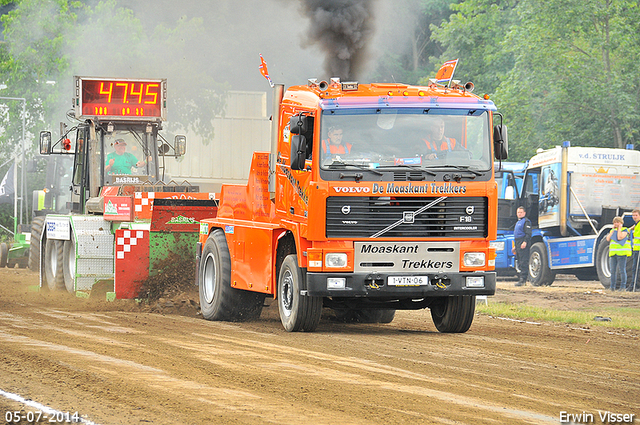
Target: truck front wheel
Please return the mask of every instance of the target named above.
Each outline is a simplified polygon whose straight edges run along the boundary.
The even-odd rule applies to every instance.
[[[58,240],[47,239],[45,243],[44,270],[44,274],[46,286],[49,290],[57,290],[65,288],[63,270],[63,242]]]
[[[437,330],[442,333],[464,333],[469,329],[473,321],[475,310],[476,296],[450,296],[443,298],[437,299],[430,307],[432,318]]]
[[[529,266],[529,276],[531,284],[535,286],[551,285],[555,278],[555,272],[549,268],[549,263],[546,249],[542,242],[538,242],[533,244],[530,251]]]
[[[295,254],[291,254],[285,258],[280,269],[278,280],[278,294],[277,292],[279,310],[281,321],[286,331],[290,332],[301,331],[305,331],[310,332],[315,330],[319,323],[322,311],[323,302],[322,297],[304,296],[300,294],[302,283],[304,278],[301,270],[297,262],[297,258]]]
[[[206,320],[223,321],[244,321],[257,319],[261,313],[265,298],[265,294],[241,290],[231,287],[231,260],[227,242],[223,230],[217,229],[210,234],[204,246],[200,263],[199,278],[199,295],[202,315]]]

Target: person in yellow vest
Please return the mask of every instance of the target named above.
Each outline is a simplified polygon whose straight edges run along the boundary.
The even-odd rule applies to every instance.
[[[619,267],[621,277],[620,290],[625,292],[627,279],[626,264],[628,257],[631,256],[631,245],[629,233],[627,228],[623,226],[623,220],[620,216],[613,217],[613,227],[605,239],[610,242],[609,249],[609,253],[611,276],[611,284],[610,289],[615,292],[617,285],[617,270]]]
[[[633,269],[632,279],[628,288],[627,287],[627,291],[635,291],[639,287],[637,283],[639,265],[640,263],[640,225],[638,224],[640,221],[640,209],[634,209],[632,212],[632,217],[635,223],[630,229],[632,238],[632,245],[633,249],[632,254],[632,265],[633,263],[632,271]]]

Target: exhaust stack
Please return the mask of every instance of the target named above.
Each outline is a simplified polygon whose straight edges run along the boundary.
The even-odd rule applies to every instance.
[[[281,115],[281,105],[284,95],[284,85],[280,84],[274,85],[272,111],[271,134],[271,147],[269,159],[269,181],[268,186],[271,200],[275,201],[275,175],[277,155],[279,128],[279,118]]]

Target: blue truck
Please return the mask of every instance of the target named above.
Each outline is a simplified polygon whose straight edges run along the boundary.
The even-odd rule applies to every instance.
[[[640,207],[640,152],[633,149],[633,144],[624,149],[585,147],[572,147],[568,141],[561,146],[541,151],[528,161],[522,180],[522,187],[512,199],[506,196],[499,200],[498,223],[498,238],[494,243],[497,252],[496,269],[500,275],[516,274],[516,265],[511,252],[515,209],[519,206],[524,206],[533,225],[529,264],[529,280],[534,286],[551,285],[555,279],[556,273],[573,274],[580,279],[599,280],[605,288],[609,288],[611,275],[609,267],[607,235],[612,227],[613,216],[623,216],[627,227],[632,226],[631,211]],[[509,170],[505,168],[502,172],[507,174],[506,182],[510,182]],[[631,261],[627,261],[627,270],[632,269]],[[633,277],[628,273],[629,281]]]
[[[512,252],[513,242],[513,227],[516,221],[516,209],[518,205],[514,201],[519,198],[522,191],[523,179],[528,162],[521,163],[517,162],[507,162],[497,163],[494,164],[495,174],[495,179],[498,186],[498,216],[497,239],[491,242],[491,246],[496,249],[496,254],[495,265],[496,271],[499,276],[512,276],[516,275],[517,267],[515,256]]]

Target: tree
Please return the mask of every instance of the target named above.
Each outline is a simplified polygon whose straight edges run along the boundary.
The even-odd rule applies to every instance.
[[[506,76],[513,66],[514,60],[513,52],[504,48],[504,44],[508,33],[517,23],[517,17],[514,8],[515,1],[503,0],[496,1],[490,0],[467,0],[460,3],[451,5],[453,12],[447,21],[438,27],[432,25],[433,39],[445,46],[444,52],[430,60],[436,68],[447,60],[460,58],[456,74],[459,79],[465,78],[474,82],[477,90],[492,94]]]
[[[627,143],[634,143],[640,122],[640,85],[639,70],[640,40],[638,36],[640,11],[637,2],[623,0],[551,1],[531,0],[520,4],[518,11],[522,23],[509,34],[509,43],[517,60],[507,79],[496,91],[496,99],[500,99],[512,118],[518,117],[518,126],[511,133],[518,141],[529,148],[521,152],[528,155],[538,147],[549,148],[567,139],[574,145],[624,148]]]

